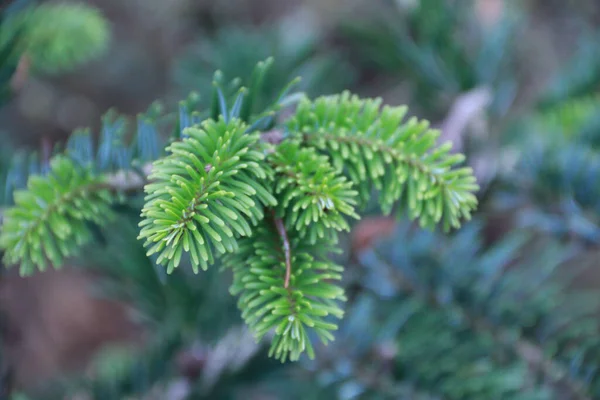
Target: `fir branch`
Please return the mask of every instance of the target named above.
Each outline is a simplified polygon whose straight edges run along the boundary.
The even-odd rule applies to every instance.
[[[336,170],[347,174],[358,190],[362,206],[366,205],[374,189],[379,191],[379,202],[385,215],[390,213],[394,205],[399,204],[411,219],[418,218],[422,226],[432,228],[441,221],[444,230],[460,227],[462,218],[469,219],[472,211],[477,205],[477,199],[473,193],[478,189],[470,167],[454,168],[465,160],[462,154],[450,154],[451,146],[450,142],[435,148],[439,132],[428,128],[428,122],[411,118],[408,122],[402,123],[407,107],[384,107],[380,111],[381,99],[362,99],[345,92],[340,95],[321,97],[313,101],[306,99],[299,105],[295,115],[287,122],[287,128],[291,136],[299,140],[306,146],[314,147],[327,154]]]
[[[278,217],[284,217],[286,229],[297,231],[300,236],[308,236],[310,242],[314,244],[319,240],[327,237],[336,238],[336,231],[349,231],[350,227],[345,217],[359,218],[354,209],[358,193],[347,179],[333,168],[326,157],[318,154],[313,148],[301,148],[298,143],[287,141],[278,146],[275,152],[270,155],[267,160],[275,172],[275,187],[274,191],[280,198],[276,213]]]
[[[147,112],[138,116],[135,134],[131,143],[126,143],[125,137],[128,123],[125,118],[117,116],[111,111],[104,116],[99,146],[95,146],[89,129],[75,131],[71,136],[63,153],[74,162],[74,168],[92,170],[102,179],[108,190],[123,193],[136,193],[148,183],[149,170],[147,162],[155,160],[161,156],[160,147],[162,147],[158,132],[158,123],[163,122],[164,112],[160,104],[154,102]],[[186,127],[194,127],[206,116],[194,110],[198,98],[192,94],[188,99],[180,102],[179,119],[175,129],[175,141],[173,147],[181,146],[182,132]],[[231,210],[225,212],[241,221],[232,223],[231,227],[239,234],[250,232],[250,227],[242,219],[249,217],[253,224],[262,217],[260,208],[252,209],[251,205],[252,199],[244,194],[241,198],[241,207],[234,206]],[[221,94],[221,100],[216,108],[216,117],[223,115],[234,124],[240,110],[240,106],[247,102],[244,97],[246,90],[241,90],[230,110],[218,84],[214,94]],[[256,199],[269,202],[275,201],[271,194],[259,187]],[[237,186],[243,185],[256,186],[253,178],[242,173]],[[215,207],[230,208],[235,199],[222,199]],[[266,72],[266,68],[270,65],[270,61],[257,66],[257,79]],[[241,168],[250,171],[260,167],[254,160],[248,164],[240,163]],[[285,95],[292,89],[290,84],[282,92],[278,101],[283,102],[287,101]],[[212,165],[210,162],[203,166],[206,174],[212,174]],[[204,260],[197,260],[198,253],[192,251],[192,259],[202,264]],[[219,235],[220,229],[216,228],[211,237],[222,239]],[[27,175],[39,173],[39,168],[23,172]],[[11,183],[13,187],[21,187],[25,182]],[[259,128],[252,126],[240,129],[254,131]],[[266,115],[281,106],[277,102]],[[225,237],[231,232],[230,228],[225,228]],[[22,167],[14,174],[23,175]],[[260,154],[255,149],[251,149],[250,154]],[[39,163],[35,160],[32,165],[36,168]],[[223,218],[214,221],[220,225]],[[196,243],[185,243],[191,247]],[[225,239],[223,243],[232,244]],[[216,247],[224,245],[216,243]],[[189,246],[184,245],[184,251]],[[204,253],[199,256],[203,258]],[[12,191],[12,187],[7,188]]]
[[[103,223],[113,201],[113,192],[137,191],[144,184],[145,197],[138,239],[143,239],[147,257],[157,253],[156,263],[166,265],[170,274],[188,254],[193,271],[205,269],[223,254],[223,265],[233,269],[234,279],[230,292],[240,296],[238,304],[243,316],[258,338],[275,331],[269,354],[281,360],[297,360],[304,351],[312,358],[315,354],[308,334],[312,331],[325,343],[335,339],[331,333],[338,326],[328,321],[331,316],[341,319],[343,312],[337,302],[345,300],[344,290],[332,281],[340,281],[343,268],[330,261],[330,254],[337,250],[338,232],[350,229],[348,218],[359,218],[355,205],[365,205],[374,187],[380,191],[380,204],[386,213],[399,201],[413,218],[419,217],[422,225],[431,226],[442,220],[445,229],[460,226],[460,217],[468,218],[477,201],[472,192],[477,188],[469,168],[451,169],[462,160],[462,155],[450,155],[448,145],[434,149],[437,132],[428,129],[427,122],[401,123],[407,108],[379,108],[380,100],[360,99],[348,94],[303,101],[287,123],[287,131],[276,128],[266,133],[258,133],[275,123],[274,115],[289,87],[285,89],[276,104],[258,117],[246,115],[252,107],[245,103],[246,90],[241,88],[230,110],[217,73],[210,120],[180,118],[176,139],[167,148],[167,155],[158,159],[156,130],[138,128],[138,135],[145,132],[152,146],[145,146],[139,135],[133,148],[122,143],[123,121],[106,118],[100,147],[95,154],[89,134],[81,132],[66,146],[69,158],[58,156],[52,162],[63,159],[68,173],[78,175],[90,170],[106,172],[103,176],[89,173],[88,180],[62,191],[73,203],[73,209],[61,213],[101,210],[101,214],[55,215],[53,207],[40,220],[64,217],[59,227],[66,231],[70,223],[76,224],[76,232],[70,236],[57,229],[53,236],[40,236],[28,244],[37,250],[40,241],[53,264],[63,261],[50,250],[59,245],[61,258],[72,254],[88,232],[86,222]],[[9,240],[18,240],[19,223],[13,222],[4,230],[1,242],[12,261],[27,261],[23,252]],[[150,171],[136,171],[134,163],[155,160]],[[17,199],[17,206],[8,212],[19,216],[28,205]],[[51,189],[55,183],[52,179],[32,179],[30,185],[40,182]],[[266,64],[258,67],[255,81],[260,81]],[[100,192],[105,202],[94,201]],[[29,213],[27,218],[33,220],[40,215]],[[57,208],[64,208],[59,195]],[[37,193],[30,188],[27,197]],[[35,264],[42,262],[36,254]],[[269,211],[273,218],[264,219]]]
[[[100,225],[111,219],[112,213],[110,207],[117,199],[111,192],[111,187],[100,177],[94,175],[88,170],[79,168],[67,157],[57,157],[52,160],[48,177],[33,176],[29,179],[27,190],[16,191],[14,195],[16,206],[5,211],[0,238],[0,246],[5,252],[4,260],[9,265],[19,263],[21,274],[32,274],[34,265],[43,271],[49,263],[59,268],[64,258],[72,256],[77,249],[92,237],[86,222],[92,222]]]
[[[149,255],[159,253],[158,264],[167,264],[170,272],[179,265],[184,252],[191,255],[192,265],[196,271],[200,265],[203,270],[215,261],[215,253],[220,254],[237,251],[237,237],[252,235],[250,224],[255,225],[264,218],[264,214],[260,204],[274,206],[276,201],[263,184],[267,177],[267,170],[259,164],[264,158],[263,154],[253,149],[259,139],[259,134],[247,132],[247,126],[235,118],[227,122],[222,118],[218,121],[208,120],[199,126],[185,129],[187,137],[180,141],[172,143],[167,149],[170,154],[154,163],[152,173],[149,178],[151,182],[145,188],[146,195],[139,238],[144,239]]]
[[[284,288],[287,270],[284,245],[274,224],[262,224],[254,230],[253,237],[241,239],[238,252],[226,255],[223,261],[224,267],[233,269],[234,280],[230,290],[232,295],[239,295],[238,306],[242,312],[242,316],[253,331],[258,340],[271,331],[275,333],[269,353],[282,361],[289,359],[293,361],[298,359],[305,351],[313,359],[315,355],[308,332],[313,330],[324,344],[334,339],[330,331],[337,329],[337,325],[327,321],[330,315],[341,319],[343,312],[336,302],[346,300],[343,289],[328,281],[340,281],[343,268],[331,262],[328,253],[335,250],[331,243],[326,241],[313,246],[306,239],[296,236],[288,236],[290,245],[290,284]]]
[[[451,306],[433,293],[429,292],[418,286],[401,271],[388,264],[385,260],[378,258],[378,263],[385,265],[387,270],[391,272],[390,277],[395,285],[403,292],[409,296],[423,299],[426,303],[437,309],[452,308],[453,315],[460,315],[475,332],[483,332],[495,339],[498,344],[504,348],[509,349],[526,363],[535,373],[541,373],[545,380],[557,386],[563,385],[568,390],[570,397],[576,400],[591,400],[586,389],[586,385],[573,376],[559,363],[546,357],[544,350],[534,343],[522,337],[515,338],[515,334],[495,326],[482,317],[478,317],[459,305]]]
[[[120,170],[113,174],[95,174],[88,168],[79,166],[68,157],[57,156],[50,161],[50,171],[48,176],[33,175],[29,177],[27,190],[17,190],[14,194],[16,205],[10,208],[0,208],[0,225],[3,229],[0,235],[0,247],[6,251],[5,260],[8,264],[20,263],[21,274],[32,274],[34,265],[44,271],[48,262],[59,269],[64,258],[75,254],[76,249],[89,241],[89,230],[86,226],[87,221],[101,225],[110,220],[113,214],[110,208],[121,194],[134,193],[143,189],[147,178],[148,164],[141,168],[142,175],[128,170]],[[45,254],[33,252],[36,247]],[[65,235],[74,235],[74,239],[67,239]],[[34,245],[39,240],[42,246]],[[28,251],[29,246],[34,246]]]

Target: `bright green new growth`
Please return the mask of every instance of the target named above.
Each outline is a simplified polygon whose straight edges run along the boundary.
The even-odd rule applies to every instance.
[[[300,139],[308,146],[313,146],[328,155],[337,169],[346,173],[358,190],[361,204],[366,204],[374,189],[380,191],[379,202],[384,213],[388,214],[397,203],[412,219],[419,218],[422,226],[432,228],[441,221],[445,231],[459,227],[461,218],[469,219],[471,211],[477,206],[477,200],[472,192],[479,190],[470,167],[454,168],[464,160],[463,154],[450,154],[451,143],[434,148],[439,132],[429,129],[428,121],[418,121],[415,117],[403,123],[407,108],[386,106],[380,109],[381,99],[361,99],[346,92],[341,95],[321,97],[313,102],[307,99],[299,105],[295,115],[286,125],[291,135]]]
[[[50,72],[63,71],[88,61],[107,50],[110,34],[107,22],[97,9],[83,4],[42,4],[37,6],[27,8],[15,14],[3,22],[0,32],[0,48],[17,36],[16,52],[20,54],[26,54],[34,68],[41,71]]]
[[[92,222],[100,225],[108,221],[113,214],[110,206],[117,200],[101,177],[95,176],[88,170],[79,167],[66,157],[58,156],[52,160],[49,174],[45,177],[34,175],[30,177],[26,190],[16,191],[14,195],[15,207],[6,210],[0,238],[0,247],[7,250],[4,261],[8,264],[21,263],[21,274],[32,274],[36,267],[44,271],[49,264],[60,268],[64,259],[77,253],[78,249],[90,240],[92,234],[86,222]]]
[[[336,329],[336,325],[324,319],[331,315],[341,317],[342,311],[334,301],[344,299],[343,290],[329,281],[341,279],[341,268],[328,262],[323,249],[335,249],[338,231],[349,230],[348,218],[359,218],[354,209],[356,204],[365,205],[375,188],[380,191],[380,204],[386,213],[397,203],[424,226],[432,227],[441,220],[445,229],[460,226],[460,218],[468,218],[477,201],[472,193],[477,187],[470,168],[451,169],[465,157],[449,154],[450,145],[432,150],[439,133],[428,129],[427,123],[412,119],[407,123],[401,123],[407,108],[380,107],[380,100],[364,100],[345,93],[339,96],[322,97],[313,102],[307,99],[301,102],[294,116],[286,123],[287,135],[275,146],[264,145],[256,133],[245,133],[246,127],[235,119],[226,124],[223,119],[183,131],[191,137],[170,146],[171,155],[155,163],[144,210],[141,237],[146,239],[149,254],[160,252],[158,263],[167,263],[169,272],[179,264],[184,252],[191,255],[192,265],[207,268],[217,254],[228,254],[223,263],[234,270],[232,294],[241,296],[238,304],[246,321],[259,338],[274,329],[271,354],[282,360],[295,360],[305,351],[314,356],[308,335],[312,330],[325,342],[334,338],[329,331]],[[265,160],[261,148],[269,155]]]
[[[336,231],[350,230],[350,226],[345,217],[359,218],[354,209],[358,192],[352,189],[352,183],[334,169],[330,164],[327,157],[317,154],[313,148],[301,148],[297,143],[285,142],[278,146],[276,152],[269,157],[269,161],[272,165],[277,175],[275,193],[280,200],[277,210],[277,217],[284,218],[286,229],[297,232],[302,237],[307,236],[310,243],[314,245],[318,241],[336,234]]]
[[[347,93],[310,100],[303,97],[288,121],[278,122],[275,113],[297,95],[279,97],[276,104],[260,115],[252,112],[253,92],[241,87],[230,109],[225,95],[216,84],[210,116],[202,117],[195,110],[188,115],[180,114],[180,124],[165,151],[153,164],[144,186],[145,196],[141,217],[139,239],[143,240],[148,256],[172,273],[178,266],[190,264],[195,272],[219,261],[233,272],[232,294],[239,296],[238,305],[246,322],[259,338],[273,335],[270,355],[282,360],[296,360],[305,352],[312,358],[316,353],[310,338],[315,335],[324,343],[333,340],[332,331],[336,330],[335,318],[342,318],[341,302],[345,300],[344,290],[335,282],[341,280],[343,268],[330,260],[331,253],[340,250],[337,245],[339,232],[350,230],[350,222],[359,218],[357,209],[365,207],[374,193],[385,214],[397,209],[429,228],[441,223],[446,230],[459,225],[477,205],[475,180],[469,167],[456,168],[464,156],[450,153],[450,144],[434,147],[439,133],[413,118],[403,123],[406,107],[380,107],[380,100],[358,98]],[[50,262],[57,267],[90,237],[86,221],[102,225],[115,199],[104,182],[114,182],[115,176],[104,170],[94,170],[95,176],[70,159],[61,156],[54,159],[49,177],[31,177],[27,191],[16,193],[16,207],[8,209],[0,237],[0,247],[6,251],[5,260],[10,264],[21,263],[21,271],[30,271],[35,264],[42,269]],[[74,141],[71,145],[75,159],[87,160],[92,150],[84,137],[80,151]],[[142,123],[137,139],[158,137]],[[122,154],[137,154],[139,149],[111,143]],[[129,169],[139,172],[132,157]],[[264,74],[264,64],[260,64],[257,75]],[[105,142],[98,153],[104,156]],[[123,186],[113,185],[112,192]]]
[[[257,230],[254,236],[243,241],[238,252],[227,256],[224,261],[225,266],[233,269],[234,281],[230,291],[234,295],[240,295],[238,305],[242,312],[242,316],[259,339],[274,329],[274,336],[269,353],[284,362],[288,357],[294,362],[305,351],[314,359],[314,350],[308,335],[313,330],[324,344],[334,339],[330,331],[336,330],[338,326],[326,320],[329,315],[340,319],[344,314],[338,303],[345,300],[344,291],[332,282],[340,280],[343,267],[332,263],[328,258],[328,252],[335,251],[330,239],[313,246],[304,238],[290,237],[292,272],[289,286],[284,288],[286,270],[285,251],[280,237],[271,220]]]
[[[190,253],[194,270],[199,266],[205,270],[215,261],[215,253],[235,252],[238,248],[237,237],[250,236],[252,232],[250,225],[254,225],[264,217],[263,206],[276,205],[276,200],[263,185],[268,173],[261,164],[265,156],[253,148],[259,141],[259,133],[246,134],[247,126],[240,121],[235,119],[228,123],[221,119],[217,122],[209,120],[198,127],[188,128],[182,132],[189,137],[172,144],[167,149],[171,154],[155,162],[149,180],[154,181],[146,186],[146,204],[142,212],[141,232],[139,238],[146,240],[145,245],[150,248],[148,254],[160,253],[157,263],[167,265],[170,272],[179,265],[183,252]]]

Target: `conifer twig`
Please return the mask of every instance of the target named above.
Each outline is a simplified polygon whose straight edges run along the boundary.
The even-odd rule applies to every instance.
[[[106,179],[104,183],[100,185],[95,185],[95,189],[108,189],[112,191],[117,191],[129,193],[139,191],[143,189],[147,182],[147,178],[151,171],[152,164],[148,163],[142,167],[143,175],[134,173],[133,171],[123,170],[118,171],[112,174],[106,175]],[[3,219],[6,212],[9,207],[0,207],[0,227],[3,223]]]
[[[543,350],[536,344],[522,337],[516,339],[509,333],[499,328],[495,327],[486,320],[470,314],[460,306],[458,312],[474,330],[487,332],[501,345],[512,349],[516,355],[524,361],[535,371],[541,374],[550,382],[556,385],[563,385],[565,389],[569,391],[572,398],[576,400],[591,400],[591,398],[587,395],[585,385],[577,379],[569,376],[568,372],[563,366],[551,359],[546,357]],[[428,293],[424,293],[409,279],[401,272],[385,263],[389,270],[393,272],[392,277],[400,290],[418,295],[420,294],[427,303],[437,308],[448,307],[444,304],[441,304],[439,300],[435,295]]]
[[[274,222],[277,230],[282,240],[283,244],[284,254],[285,258],[286,270],[284,283],[284,287],[287,289],[289,287],[289,283],[291,274],[291,255],[290,244],[288,236],[282,219],[274,216]]]

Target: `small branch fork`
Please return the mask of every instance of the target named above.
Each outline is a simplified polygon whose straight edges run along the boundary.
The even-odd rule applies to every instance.
[[[282,219],[277,217],[276,216],[274,211],[272,211],[273,220],[278,233],[282,240],[285,260],[286,270],[284,284],[284,288],[288,289],[291,275],[291,248],[288,236]],[[283,141],[284,137],[283,130],[275,129],[261,134],[261,141],[275,145],[279,145]]]
[[[272,214],[274,219],[275,226],[279,235],[282,239],[285,259],[286,270],[284,284],[284,288],[288,289],[291,273],[291,249],[289,239],[282,219],[275,216],[275,212],[273,210]]]

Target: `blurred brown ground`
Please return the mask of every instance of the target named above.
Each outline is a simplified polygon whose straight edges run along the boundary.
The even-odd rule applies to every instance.
[[[127,306],[114,301],[99,298],[94,295],[94,276],[81,270],[66,268],[58,271],[52,270],[25,278],[21,278],[14,272],[2,277],[0,281],[0,309],[4,331],[2,337],[3,354],[10,363],[13,383],[17,388],[37,389],[38,385],[42,388],[45,381],[63,373],[80,371],[85,368],[90,358],[105,344],[124,342],[138,343],[141,338],[141,332],[131,318]]]

